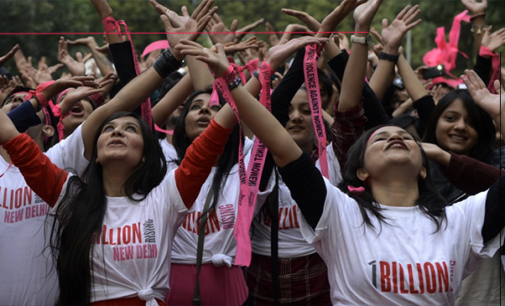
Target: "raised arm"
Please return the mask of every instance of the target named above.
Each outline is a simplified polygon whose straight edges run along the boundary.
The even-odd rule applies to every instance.
[[[307,154],[302,154],[301,150],[288,133],[273,116],[269,113],[267,109],[257,102],[256,100],[246,89],[239,85],[231,90],[232,95],[243,120],[250,127],[253,132],[269,149],[275,161],[280,168],[285,167],[288,172],[296,174],[298,170],[298,175],[283,175],[284,180],[290,189],[294,200],[296,201],[310,224],[317,224],[322,213],[326,192],[326,188],[323,179],[321,175]],[[218,53],[216,54],[209,50],[189,50],[183,51],[197,56],[196,58],[207,63],[214,72],[216,77],[221,77],[227,73],[229,64],[227,60],[222,46],[218,45]],[[307,197],[308,194],[312,195],[310,201]],[[294,172],[290,172],[289,169],[294,169]],[[301,168],[297,166],[301,164]]]
[[[505,174],[505,171],[496,167],[489,165],[471,157],[447,152],[434,144],[428,143],[422,143],[422,146],[428,158],[436,161],[439,165],[439,172],[447,178],[452,185],[470,195],[473,195],[486,190],[490,188],[501,176]]]
[[[342,82],[342,89],[340,95],[340,102],[338,106],[338,111],[345,111],[355,108],[359,103],[361,99],[361,93],[364,86],[368,53],[368,45],[365,43],[359,43],[355,41],[352,45],[351,50],[351,54],[348,61]],[[365,40],[369,36],[370,26],[372,21],[382,2],[381,0],[369,0],[368,2],[356,8],[354,12],[355,28],[355,37]]]
[[[160,127],[164,125],[171,114],[184,102],[194,89],[190,75],[186,74],[170,91],[166,93],[164,97],[153,107],[152,112],[153,119],[156,125]]]
[[[391,85],[392,78],[394,77],[394,71],[395,65],[398,60],[399,51],[403,38],[407,32],[419,24],[420,24],[421,20],[415,20],[420,13],[420,9],[418,5],[413,7],[407,6],[398,14],[393,22],[388,27],[388,20],[384,19],[382,22],[382,39],[384,47],[383,51],[379,54],[379,63],[369,83],[370,87],[373,89],[379,100],[382,100],[387,89],[387,87]]]
[[[108,103],[94,111],[85,122],[82,130],[85,147],[85,157],[89,160],[94,144],[93,138],[98,125],[111,115],[119,111],[132,111],[150,96],[153,91],[159,86],[166,76],[179,68],[184,57],[175,48],[179,41],[186,38],[192,40],[196,39],[209,20],[213,9],[204,5],[207,2],[203,2],[200,6],[201,15],[195,20],[187,16],[179,16],[173,11],[166,11],[160,17],[163,22],[165,27],[165,31],[172,34],[166,35],[171,49],[165,51],[158,59],[153,66],[137,77],[130,82]],[[152,0],[151,3],[155,6],[158,11],[162,10],[161,6],[157,4]]]

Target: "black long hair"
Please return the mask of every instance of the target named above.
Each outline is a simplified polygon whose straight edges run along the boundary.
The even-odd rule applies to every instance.
[[[476,159],[481,160],[492,150],[494,150],[496,130],[490,115],[477,105],[467,90],[461,89],[451,91],[440,100],[429,118],[422,141],[439,145],[436,138],[436,130],[439,119],[447,107],[457,99],[461,100],[468,114],[469,118],[478,134],[478,141],[475,147],[470,151],[469,156]]]
[[[103,169],[101,163],[95,163],[97,156],[97,145],[94,145],[90,162],[81,178],[76,175],[69,178],[68,186],[62,199],[57,208],[55,221],[52,226],[50,244],[58,275],[60,292],[56,305],[86,305],[90,303],[91,295],[93,268],[93,251],[97,240],[101,233],[105,213],[107,209],[107,202],[103,184]],[[135,118],[139,123],[144,142],[143,154],[146,161],[139,164],[132,175],[126,181],[123,187],[129,200],[137,202],[144,200],[152,189],[159,185],[165,176],[167,171],[166,161],[160,145],[158,141],[147,125],[137,114],[128,112],[120,112],[109,117],[100,125],[94,138],[94,143],[96,144],[104,126],[109,122],[117,118],[129,116]],[[136,194],[135,199],[132,194]]]
[[[340,190],[352,198],[357,202],[365,224],[373,228],[368,212],[374,215],[381,222],[387,223],[386,219],[381,213],[381,209],[374,198],[369,186],[359,179],[357,175],[357,171],[364,166],[364,158],[368,140],[373,133],[385,125],[382,125],[369,130],[362,135],[350,149],[348,153],[348,158],[343,170],[343,180],[338,186]],[[435,222],[436,226],[436,232],[440,230],[443,222],[446,219],[445,208],[447,204],[444,198],[438,192],[431,179],[428,160],[424,150],[419,145],[422,156],[422,164],[426,169],[426,178],[418,178],[418,183],[419,197],[416,204],[422,212]],[[349,191],[348,186],[357,187],[364,187],[364,192],[358,193]]]
[[[219,191],[224,184],[228,176],[230,171],[238,161],[239,135],[239,126],[236,124],[225,146],[223,154],[217,159],[217,170],[213,178],[212,187],[214,194],[214,198],[208,210],[214,210],[219,197]],[[212,88],[207,88],[209,89],[195,91],[188,97],[174,129],[173,138],[173,144],[179,158],[175,161],[179,166],[182,161],[186,153],[187,148],[191,145],[192,141],[187,137],[186,132],[185,119],[189,112],[192,102],[198,95],[205,94],[212,94]],[[225,100],[219,94],[219,104],[222,106],[226,104]]]

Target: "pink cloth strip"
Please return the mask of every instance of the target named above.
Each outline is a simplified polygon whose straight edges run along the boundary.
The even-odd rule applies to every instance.
[[[237,243],[237,247],[235,261],[235,265],[244,266],[250,266],[252,250],[249,232],[250,226],[252,222],[260,182],[268,150],[260,140],[256,137],[253,147],[247,170],[248,185],[249,189],[247,194],[248,206],[240,205],[239,208],[238,219],[234,234]],[[259,102],[271,112],[271,101],[270,97],[271,93],[270,87],[271,69],[269,64],[264,62],[260,67],[260,81],[262,88]],[[239,198],[243,195],[242,189]]]
[[[46,88],[54,84],[54,81],[49,81],[40,84],[37,86],[36,91],[30,90],[27,96],[25,96],[25,100],[29,100],[30,99],[34,96],[38,99],[39,102],[41,107],[45,106],[49,103],[47,99],[42,93]]]
[[[231,63],[227,72],[223,77],[216,79],[214,83],[218,91],[233,110],[237,119],[239,127],[239,156],[238,158],[239,166],[240,188],[238,200],[238,207],[237,220],[234,232],[234,236],[237,242],[237,248],[235,261],[235,265],[243,265],[250,262],[250,253],[245,255],[244,245],[250,244],[248,217],[248,203],[249,205],[248,192],[249,190],[247,173],[245,167],[243,151],[242,132],[240,116],[234,100],[231,94],[227,84],[235,79],[236,72],[234,67]]]
[[[365,190],[365,188],[361,186],[360,187],[356,187],[348,185],[347,187],[350,192],[355,193],[363,193]]]
[[[213,89],[210,100],[209,105],[211,107],[217,105],[219,105],[219,98],[218,93],[216,89],[215,82],[213,85]]]
[[[326,133],[322,117],[320,90],[319,82],[317,72],[317,68],[318,46],[314,45],[308,45],[306,48],[304,63],[305,85],[307,89],[307,93],[309,98],[309,102],[311,106],[312,117],[314,128],[318,142],[318,151],[320,164],[322,175],[329,179],[326,146]]]
[[[173,130],[166,130],[161,128],[157,125],[155,123],[155,130],[162,133],[170,135],[173,135]]]
[[[118,26],[118,22],[111,16],[105,17],[107,18],[102,19],[102,23],[104,27],[105,32],[108,33],[109,33],[117,29],[119,30]]]
[[[158,40],[160,41],[156,41],[148,45],[144,50],[141,56],[142,58],[146,56],[148,54],[156,50],[164,50],[168,48],[169,48],[169,44],[167,40]]]
[[[441,64],[445,65],[445,70],[448,72],[452,71],[456,66],[456,58],[458,53],[462,54],[467,59],[467,55],[464,53],[459,51],[458,46],[461,28],[461,21],[469,22],[471,17],[467,15],[467,10],[455,16],[449,35],[449,43],[446,42],[445,33],[445,28],[441,27],[437,28],[437,34],[435,41],[437,48],[435,48],[426,53],[423,58],[423,62],[429,67],[435,66]]]
[[[147,100],[141,104],[141,115],[142,119],[146,122],[151,129],[153,128],[153,123],[151,109],[151,103],[150,98],[147,98]],[[140,64],[139,64],[133,44],[127,24],[122,20],[118,21],[117,22],[118,25],[122,25],[125,27],[125,31],[129,41],[130,41],[136,74],[139,75],[141,72]],[[121,32],[119,27],[118,26],[118,31],[120,36],[121,36]]]

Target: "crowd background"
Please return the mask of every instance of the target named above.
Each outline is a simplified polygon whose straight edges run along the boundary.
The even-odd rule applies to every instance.
[[[296,304],[345,304],[494,305],[503,301],[503,249],[499,251],[505,232],[505,211],[500,210],[505,192],[505,144],[496,129],[505,130],[503,95],[504,69],[496,60],[505,40],[505,27],[492,16],[500,15],[500,2],[467,0],[442,2],[422,1],[427,13],[405,1],[386,1],[372,22],[383,0],[345,1],[326,17],[337,1],[218,1],[220,20],[212,1],[203,1],[190,18],[184,7],[180,17],[177,8],[185,4],[193,12],[194,2],[166,1],[172,10],[150,0],[164,25],[169,48],[139,59],[140,67],[131,58],[131,47],[113,17],[126,20],[133,35],[137,55],[151,42],[165,39],[165,34],[146,34],[160,31],[159,20],[146,7],[148,1],[112,2],[92,1],[107,33],[108,45],[88,2],[55,1],[15,2],[4,10],[17,19],[3,28],[27,35],[3,35],[2,46],[16,46],[0,60],[17,77],[0,79],[4,113],[0,113],[1,172],[4,184],[21,177],[18,166],[29,187],[57,212],[50,243],[61,291],[56,304],[124,305],[126,299],[138,305],[188,305],[202,297],[203,305]],[[242,205],[242,167],[237,151],[250,151],[252,133],[271,151],[255,192],[260,198],[253,214],[252,261],[242,247],[248,244],[249,224],[242,219],[235,225],[247,239],[231,238],[231,226],[215,233],[211,228],[214,213],[220,225]],[[410,292],[392,292],[384,286],[390,274],[381,272],[381,290],[376,285],[375,269],[369,282],[371,258],[391,259],[396,286],[396,257],[410,259],[404,266],[425,261],[424,268],[441,259],[447,270],[432,273],[433,287],[426,281],[427,295],[418,295],[410,278]],[[462,17],[466,6],[470,13],[450,40],[459,47],[457,69],[447,59],[452,75],[466,74],[452,89],[422,74],[423,56],[435,47],[434,36],[445,25],[445,35],[455,25],[455,16]],[[108,232],[139,223],[114,217],[149,218],[143,234],[156,251],[148,256],[122,258],[109,246],[96,253],[86,242]],[[318,65],[319,84],[324,121],[311,115],[321,111],[310,103],[318,89],[309,71]],[[117,112],[134,109],[149,97],[153,102],[152,123],[149,111],[145,125],[137,114]],[[306,86],[302,88],[302,58],[314,56],[316,45],[325,43],[324,56],[308,64]],[[133,272],[126,267],[131,263],[152,262],[137,275],[107,274],[106,270]],[[285,228],[287,212],[280,227],[281,211],[290,208],[304,217]],[[271,114],[255,101],[260,89],[267,96],[271,85]],[[404,36],[413,27],[410,65],[403,56]],[[0,285],[15,298],[25,297],[16,291],[26,280]],[[159,142],[148,130],[154,124],[171,131]],[[230,105],[235,104],[242,120],[245,138],[240,137]],[[358,231],[346,231],[363,225],[380,230],[365,237]],[[36,124],[36,132],[18,135],[26,120]],[[289,32],[318,32],[318,36],[293,39]],[[413,120],[394,123],[405,130],[390,126],[380,127],[392,117]],[[326,33],[334,29],[355,33],[326,39]],[[129,205],[135,194],[145,195],[146,205]],[[42,154],[57,139],[62,153]],[[159,169],[152,182],[139,177],[148,170]],[[199,212],[210,220],[208,234],[200,224]],[[313,245],[302,252],[292,244],[301,240]],[[17,223],[16,214],[6,212],[4,223]],[[316,166],[323,174],[327,157],[331,170],[326,182]],[[368,46],[370,32],[383,47]],[[382,221],[400,221],[382,232]],[[285,261],[294,267],[287,272],[276,267]],[[37,92],[16,88],[22,80]],[[61,169],[75,169],[76,175],[64,183],[69,173]],[[449,277],[447,262],[459,265]],[[339,21],[354,10],[354,15],[337,28]],[[64,180],[40,180],[41,173]],[[277,290],[277,286],[289,285],[289,295]],[[67,264],[76,257],[71,253],[84,254],[76,264]],[[314,136],[326,128],[327,138],[319,134],[317,149]],[[396,208],[410,216],[396,219]],[[212,32],[228,31],[237,32],[218,37]],[[93,55],[94,63],[87,67],[83,63]],[[81,203],[100,205],[98,218],[94,207]],[[0,257],[18,259],[15,252]],[[193,42],[204,28],[208,33]],[[247,40],[242,31],[257,36]],[[274,161],[282,178],[276,179]],[[279,252],[284,242],[290,252]],[[478,263],[475,258],[495,256]],[[279,237],[280,230],[295,230]],[[245,279],[241,266],[249,266]],[[14,250],[23,254],[27,245]],[[358,272],[350,268],[360,261]],[[157,232],[167,236],[151,239]],[[264,236],[253,234],[263,228]],[[375,244],[379,250],[365,250]],[[232,65],[240,60],[245,67]],[[280,35],[259,34],[275,31]],[[217,170],[209,176],[213,164]],[[402,265],[399,280],[403,283]]]

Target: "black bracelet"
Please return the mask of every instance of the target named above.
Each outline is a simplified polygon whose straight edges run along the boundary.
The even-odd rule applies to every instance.
[[[399,58],[399,55],[394,55],[383,52],[380,52],[379,57],[379,59],[382,59],[394,62],[396,64]]]
[[[232,82],[227,83],[228,87],[228,88],[230,91],[234,89],[240,85],[242,81],[240,77],[236,77]]]
[[[182,64],[180,60],[179,62],[172,54],[168,48],[158,57],[158,59],[153,63],[153,67],[162,78],[166,78],[170,74],[180,68]]]
[[[260,80],[260,76],[258,71],[254,71],[253,74],[253,76],[257,78],[259,80]]]

